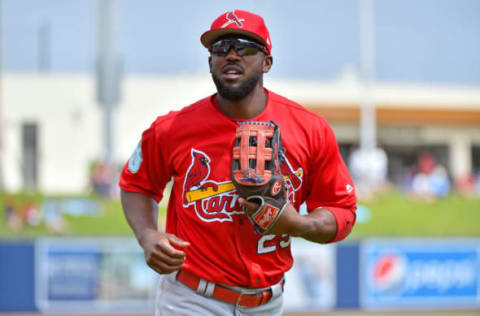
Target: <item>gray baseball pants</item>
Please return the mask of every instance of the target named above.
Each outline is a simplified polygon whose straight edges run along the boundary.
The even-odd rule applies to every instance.
[[[263,315],[274,316],[278,316],[282,315],[283,307],[283,296],[281,292],[277,297],[272,297],[270,301],[265,304],[255,307],[246,307],[236,306],[230,303],[201,295],[176,280],[176,272],[170,274],[161,276],[158,283],[156,297],[155,316],[226,316],[258,316]]]

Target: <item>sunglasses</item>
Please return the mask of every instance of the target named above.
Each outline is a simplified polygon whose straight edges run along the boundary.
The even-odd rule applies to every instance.
[[[232,47],[239,56],[247,56],[254,55],[261,51],[268,55],[268,51],[264,46],[255,42],[245,39],[238,38],[236,39],[223,39],[216,42],[210,47],[210,52],[215,55],[222,56],[226,56]]]

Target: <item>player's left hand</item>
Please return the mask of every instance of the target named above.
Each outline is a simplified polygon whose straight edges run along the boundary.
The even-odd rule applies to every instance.
[[[319,207],[310,212],[306,216],[301,216],[289,202],[284,211],[280,216],[277,221],[267,233],[276,235],[285,234],[295,237],[300,237],[318,243],[326,243],[332,240],[335,236],[337,232],[337,223],[335,217],[332,212],[324,208]],[[243,198],[239,198],[239,203],[247,214],[252,214],[257,210],[259,205],[246,200]]]
[[[303,224],[303,218],[295,209],[289,202],[285,208],[285,209],[276,222],[272,227],[267,233],[270,234],[288,234],[292,236],[298,236],[300,228]],[[258,210],[259,204],[252,202],[248,201],[241,197],[237,201],[246,213],[251,215]]]
[[[232,152],[232,168],[231,175],[232,181],[238,195],[253,205],[259,204],[255,212],[245,211],[257,232],[261,234],[269,233],[289,204],[285,183],[280,167],[282,163],[283,152],[279,126],[273,122],[244,121],[240,123],[235,134],[234,146]]]

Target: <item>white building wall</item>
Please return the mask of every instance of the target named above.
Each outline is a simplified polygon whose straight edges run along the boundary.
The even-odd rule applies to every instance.
[[[53,75],[35,74],[6,74],[3,79],[2,94],[2,109],[3,127],[1,136],[3,140],[2,160],[5,188],[9,191],[16,191],[22,189],[22,123],[33,122],[38,124],[39,155],[38,186],[44,192],[58,193],[81,192],[89,186],[88,170],[90,162],[104,157],[103,112],[96,102],[95,77],[85,74],[57,74]],[[158,116],[192,103],[216,91],[208,75],[203,78],[193,80],[182,77],[168,78],[147,77],[137,78],[133,77],[127,78],[124,82],[121,102],[113,114],[114,161],[122,165],[130,155],[140,138],[141,134]]]
[[[34,122],[38,124],[38,153],[39,167],[38,172],[39,186],[42,190],[50,192],[75,192],[87,187],[88,182],[87,173],[89,161],[98,157],[99,147],[99,111],[93,100],[93,88],[92,81],[87,76],[77,75],[35,75],[13,74],[5,77],[3,81],[3,91],[2,114],[4,121],[2,135],[5,142],[3,150],[3,165],[6,189],[14,191],[22,188],[22,124],[26,122]]]
[[[103,141],[103,113],[96,102],[94,77],[88,74],[7,74],[2,77],[2,101],[0,110],[2,122],[2,167],[6,189],[13,192],[22,188],[22,162],[21,131],[23,122],[36,122],[39,127],[39,189],[48,193],[59,193],[80,192],[89,186],[88,169],[90,161],[102,158],[104,154]],[[141,134],[158,116],[173,110],[177,110],[215,92],[215,88],[209,74],[205,75],[164,77],[154,76],[130,76],[124,79],[121,101],[114,113],[113,122],[114,160],[121,165],[127,160],[140,138]],[[429,87],[424,88],[403,86],[384,85],[376,87],[374,94],[375,101],[385,104],[415,104],[430,107],[448,108],[448,104],[456,104],[455,108],[480,109],[480,89]],[[270,80],[267,76],[265,85],[272,90],[301,103],[310,104],[358,104],[361,96],[358,83],[353,81],[343,82],[319,82]],[[480,144],[480,128],[471,126],[450,128],[432,127],[427,126],[414,130],[391,128],[380,133],[391,131],[392,135],[401,136],[399,142],[423,141],[448,145],[456,152],[454,132],[467,138],[463,143]],[[354,141],[359,133],[355,126],[333,126],[339,140]],[[468,170],[466,154],[454,153],[455,164],[462,163],[454,170],[461,172]]]
[[[141,137],[141,133],[151,125],[157,116],[165,114],[173,110],[178,110],[203,98],[215,93],[215,87],[210,77],[206,76],[193,77],[181,76],[168,78],[164,77],[133,77],[125,79],[122,101],[118,108],[116,115],[114,124],[115,128],[115,157],[121,161],[125,161],[130,156]]]

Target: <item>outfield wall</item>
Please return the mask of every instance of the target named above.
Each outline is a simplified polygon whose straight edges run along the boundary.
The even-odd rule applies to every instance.
[[[292,243],[292,251],[296,262],[288,273],[285,291],[285,311],[290,312],[329,311],[339,309],[385,310],[452,310],[480,308],[480,239],[366,239],[358,243],[343,242],[336,245],[318,245],[295,238]],[[45,313],[59,313],[78,312],[95,314],[100,312],[147,313],[153,310],[156,283],[159,277],[145,265],[141,250],[132,238],[44,238],[33,241],[0,241],[0,312],[39,311]]]

